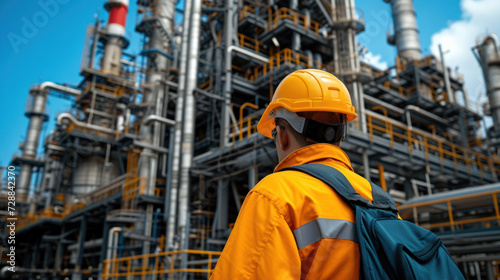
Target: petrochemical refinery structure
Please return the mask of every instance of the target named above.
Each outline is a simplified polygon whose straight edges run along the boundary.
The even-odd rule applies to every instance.
[[[16,167],[16,274],[9,274],[8,212],[2,212],[1,279],[208,279],[225,244],[246,194],[260,179],[272,172],[278,161],[273,142],[256,132],[256,125],[279,82],[292,71],[305,68],[318,68],[335,74],[346,83],[359,117],[350,124],[348,137],[342,145],[357,172],[390,192],[399,205],[401,216],[439,234],[463,273],[474,279],[498,279],[500,256],[499,176],[500,170],[500,56],[498,39],[493,35],[482,37],[470,53],[475,56],[483,71],[489,103],[484,105],[484,113],[473,110],[468,101],[462,77],[445,66],[440,57],[422,56],[417,23],[412,0],[385,0],[392,9],[394,32],[388,36],[388,42],[398,48],[394,66],[381,70],[360,61],[360,49],[356,35],[365,30],[363,12],[353,5],[355,0],[185,1],[183,25],[174,25],[177,0],[138,0],[137,11],[128,11],[128,0],[110,0],[104,5],[110,16],[107,23],[97,21],[88,29],[80,83],[73,87],[63,85],[64,81],[45,82],[31,87],[26,108],[29,123],[20,156],[14,156],[10,165]],[[56,128],[44,140],[40,136],[43,123],[47,121],[47,101],[53,98],[67,98],[73,101],[71,110],[58,114]],[[137,13],[136,32],[142,34],[142,48],[138,58],[125,52],[130,41],[124,36],[127,13]],[[485,138],[480,136],[485,115],[492,116],[493,124]],[[8,207],[8,191],[5,184],[0,199],[3,211]]]

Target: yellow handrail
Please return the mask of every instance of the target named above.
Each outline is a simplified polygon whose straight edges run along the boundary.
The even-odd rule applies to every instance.
[[[174,274],[183,272],[188,273],[197,273],[206,274],[209,278],[213,270],[213,266],[215,265],[214,256],[220,256],[221,252],[212,251],[190,250],[180,250],[174,251],[162,252],[154,254],[150,254],[126,257],[115,259],[104,260],[103,280],[119,278],[117,277],[138,276],[142,276],[142,280],[147,275]],[[173,259],[180,256],[178,255],[186,255],[187,258],[195,256],[207,258],[205,263],[202,259],[197,265],[202,266],[207,266],[207,268],[175,268]],[[170,263],[169,268],[164,267],[166,259],[170,259]]]
[[[268,50],[267,52],[263,47],[264,45],[265,44],[260,41],[254,39],[243,34],[239,33],[238,32],[239,43],[241,47],[246,47],[251,49],[255,51],[255,52],[259,52],[264,54],[268,54]]]
[[[270,29],[276,28],[279,23],[281,19],[288,19],[292,20],[294,24],[304,26],[305,31],[312,31],[317,34],[319,34],[319,30],[322,26],[320,23],[313,20],[308,20],[305,16],[285,7],[283,7],[277,10],[273,15],[269,25]],[[309,21],[309,26],[306,25]]]
[[[239,118],[239,139],[240,141],[243,140],[243,111],[246,107],[250,107],[256,110],[260,109],[259,108],[258,106],[252,103],[246,102],[240,107]],[[247,123],[248,121],[248,126],[247,124],[248,130],[248,137],[250,137],[251,133],[250,129],[251,125],[251,118],[248,118]]]
[[[318,61],[310,59],[309,57],[294,51],[290,49],[286,48],[273,55],[269,59],[269,64],[265,64],[257,67],[253,69],[253,73],[246,73],[245,76],[246,80],[254,81],[260,76],[266,75],[269,70],[274,70],[274,68],[278,69],[282,66],[287,65],[295,65],[302,66],[306,68],[312,68],[315,66],[319,69],[327,69],[327,65],[323,64]]]
[[[412,214],[416,224],[419,224],[418,217],[418,208],[441,204],[446,204],[445,208],[432,207],[435,212],[439,210],[448,214],[448,222],[428,223],[420,226],[431,228],[450,226],[453,232],[455,225],[464,226],[462,225],[483,222],[488,222],[496,220],[500,225],[500,214],[497,196],[500,195],[500,190],[487,191],[489,192],[467,194],[451,198],[446,198],[412,204],[399,206],[399,211],[410,209],[414,210],[411,212],[402,213],[403,218],[408,218]],[[482,197],[487,197],[492,196],[491,202],[494,209],[494,214],[486,217],[482,216],[478,218],[471,218],[458,220],[454,218],[452,204],[462,200],[475,199]]]
[[[391,139],[391,148],[394,140],[395,141],[408,143],[409,153],[412,153],[413,145],[416,144],[423,146],[425,149],[426,158],[428,158],[428,153],[438,154],[441,159],[441,165],[444,165],[444,158],[453,160],[455,169],[458,173],[458,163],[464,163],[467,167],[470,173],[470,165],[476,165],[482,178],[483,169],[493,172],[500,173],[500,169],[494,168],[494,164],[500,164],[498,160],[490,158],[488,156],[478,153],[445,140],[439,137],[430,135],[413,130],[404,125],[400,125],[394,122],[391,122],[386,119],[369,114],[367,114],[367,125],[371,141],[374,141],[372,136],[386,133],[390,135]]]

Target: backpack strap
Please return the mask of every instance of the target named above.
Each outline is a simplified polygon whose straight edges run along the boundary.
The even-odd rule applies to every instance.
[[[330,166],[319,164],[306,164],[302,165],[294,166],[282,169],[281,171],[290,170],[300,171],[305,173],[322,181],[328,185],[346,200],[354,204],[361,204],[370,207],[382,209],[388,209],[397,212],[398,209],[390,195],[374,183],[370,182],[372,189],[373,200],[371,204],[369,200],[363,197],[355,191],[351,184],[341,172]]]

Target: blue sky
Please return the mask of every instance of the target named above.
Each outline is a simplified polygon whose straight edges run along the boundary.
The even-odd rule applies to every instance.
[[[28,120],[24,115],[24,108],[30,85],[47,81],[62,83],[76,84],[80,83],[79,69],[87,25],[94,22],[94,15],[97,13],[101,19],[107,19],[107,13],[103,7],[104,0],[39,0],[33,1],[0,1],[0,78],[0,93],[4,100],[0,104],[0,117],[2,121],[2,134],[0,140],[0,166],[6,166],[15,152],[19,154],[18,144],[23,141],[26,132]],[[460,37],[453,27],[456,23],[472,21],[480,15],[491,12],[491,4],[499,0],[444,0],[440,1],[418,0],[415,4],[423,54],[430,54],[438,41],[451,36]],[[356,6],[363,11],[366,25],[366,33],[365,40],[374,62],[383,65],[393,65],[396,49],[386,43],[386,34],[392,23],[390,16],[390,6],[381,0],[356,0]],[[128,52],[138,54],[140,36],[134,32],[136,12],[136,1],[131,0],[127,22],[127,36],[131,42]],[[69,109],[70,102],[49,96],[48,110],[50,114],[50,122],[45,125],[41,140],[53,129],[55,114]],[[450,45],[450,62],[454,50]],[[33,24],[34,30],[24,26]],[[478,92],[481,91],[480,86],[476,86]],[[498,29],[490,31],[499,33]],[[500,14],[500,8],[495,14]],[[482,16],[483,21],[488,17]],[[22,39],[16,41],[11,38]],[[471,45],[466,47],[470,50]]]

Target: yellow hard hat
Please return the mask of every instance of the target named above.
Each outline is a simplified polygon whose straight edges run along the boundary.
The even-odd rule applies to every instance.
[[[347,122],[354,120],[357,116],[353,107],[349,93],[346,87],[340,80],[330,73],[321,70],[313,69],[306,69],[296,71],[290,74],[283,79],[276,89],[271,102],[266,109],[257,126],[259,133],[271,139],[271,132],[274,127],[274,117],[279,109],[284,108],[292,112],[328,112],[344,114],[347,116]]]

